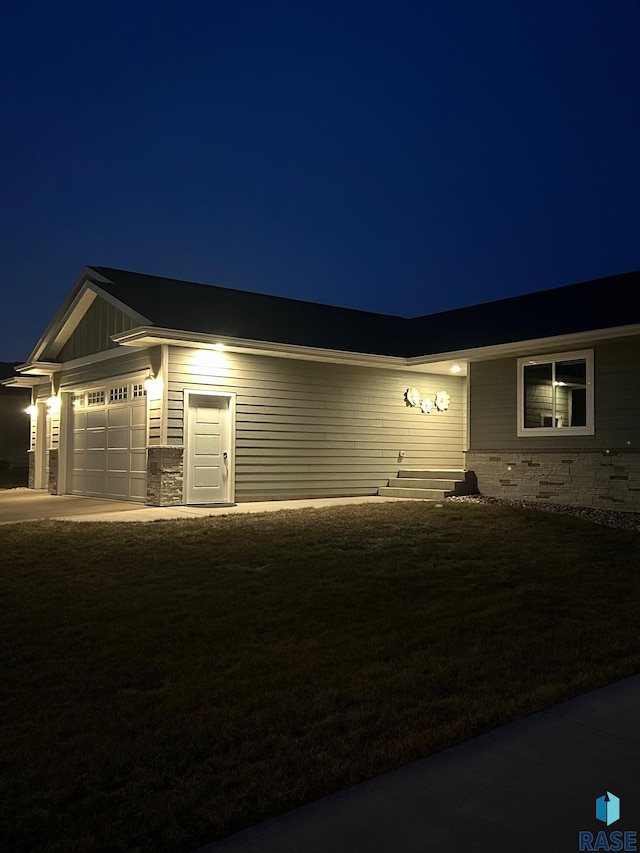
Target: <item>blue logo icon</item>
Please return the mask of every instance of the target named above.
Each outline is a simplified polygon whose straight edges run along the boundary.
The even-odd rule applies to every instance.
[[[610,830],[601,829],[595,833],[591,831],[579,830],[579,845],[578,850],[582,853],[589,853],[593,851],[624,851],[624,853],[631,853],[638,850],[637,841],[637,830]],[[608,791],[604,795],[596,799],[595,815],[597,820],[609,826],[620,819],[620,798]]]
[[[608,826],[614,823],[620,819],[620,799],[615,795],[608,791],[605,795],[596,799],[596,817],[599,821],[604,822]]]

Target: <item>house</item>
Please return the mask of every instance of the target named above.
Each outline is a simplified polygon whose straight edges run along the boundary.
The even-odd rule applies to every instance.
[[[30,405],[30,394],[28,389],[8,387],[0,383],[0,470],[27,468],[27,452],[29,444],[29,419],[24,411]],[[0,380],[12,377],[15,372],[15,364],[10,362],[0,362]]]
[[[640,282],[639,271],[446,312],[409,319],[323,305],[100,267],[85,267],[13,384],[32,387],[30,486],[61,494],[78,494],[145,502],[152,505],[221,504],[260,499],[381,494],[424,494],[450,480],[472,481],[460,471],[474,472],[480,492],[491,495],[640,510],[640,323],[632,297]]]

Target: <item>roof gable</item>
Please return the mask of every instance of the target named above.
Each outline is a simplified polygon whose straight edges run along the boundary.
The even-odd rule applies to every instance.
[[[110,324],[117,326],[109,335],[140,325],[150,323],[147,317],[133,310],[100,287],[101,277],[93,272],[90,268],[85,267],[67,295],[31,354],[29,362],[48,360],[58,360],[62,351],[81,325],[84,330],[82,334],[86,337],[94,334],[99,336],[101,332],[95,328],[97,319],[100,330],[103,316],[106,327]],[[68,348],[66,353],[67,357],[77,357],[68,355],[72,350],[85,348],[78,343],[79,336],[75,343]],[[110,308],[98,307],[91,310],[96,298],[107,304]],[[113,344],[108,337],[108,346],[100,345],[100,349],[110,348]],[[86,354],[100,350],[91,347]],[[91,319],[87,321],[85,317],[90,312]]]
[[[58,360],[64,362],[117,347],[111,336],[131,329],[140,324],[133,316],[100,296],[96,295],[69,337],[56,354]]]

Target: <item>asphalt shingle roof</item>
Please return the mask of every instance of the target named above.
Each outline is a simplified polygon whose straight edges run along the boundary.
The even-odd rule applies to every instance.
[[[99,267],[90,267],[111,283],[98,282],[100,287],[160,327],[216,335],[338,350],[394,355],[401,349],[406,320],[396,317],[209,285]]]
[[[102,267],[90,267],[109,281],[99,281],[99,286],[159,327],[192,332],[354,352],[413,357],[640,323],[640,309],[634,295],[640,290],[640,271],[622,274],[411,319],[337,307]]]

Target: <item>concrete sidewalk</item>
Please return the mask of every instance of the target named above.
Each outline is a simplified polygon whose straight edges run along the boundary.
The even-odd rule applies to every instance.
[[[198,853],[572,853],[579,850],[579,832],[640,830],[640,676],[634,676],[508,725],[395,771],[324,798],[199,849]],[[595,819],[595,799],[610,791],[621,799],[621,819],[609,828]]]
[[[245,514],[341,506],[369,503],[383,503],[399,499],[376,497],[349,498],[268,501],[240,503],[232,506],[201,506],[153,507],[139,505],[132,509],[131,504],[119,512],[99,512],[73,517],[69,516],[58,520],[75,521],[143,522],[163,520],[188,519]]]
[[[36,491],[24,488],[0,492],[0,524],[45,520],[88,522],[148,522],[152,521],[197,518],[315,508],[395,502],[403,499],[372,496],[299,500],[287,500],[240,503],[234,506],[201,506],[152,507],[139,503],[67,495],[59,496],[50,495],[44,490]]]

